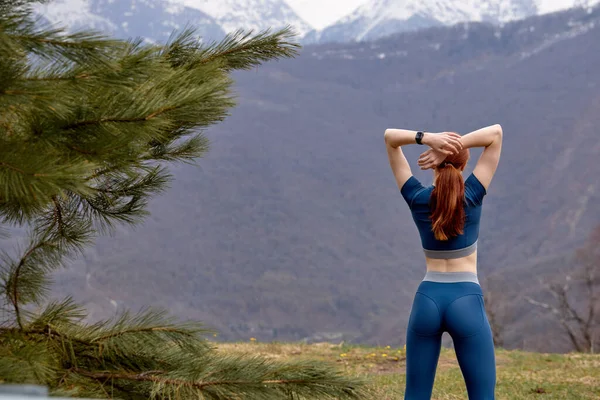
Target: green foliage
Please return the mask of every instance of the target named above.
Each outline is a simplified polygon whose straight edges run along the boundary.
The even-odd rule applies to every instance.
[[[209,148],[202,130],[224,119],[233,104],[230,71],[251,68],[265,61],[296,55],[298,45],[291,41],[293,34],[290,29],[253,35],[238,31],[217,44],[201,45],[190,28],[175,36],[165,45],[148,45],[138,41],[116,41],[94,32],[69,33],[34,22],[26,1],[0,2],[0,146],[0,217],[5,225],[28,226],[29,242],[17,251],[4,253],[0,261],[0,295],[5,299],[0,328],[0,378],[2,382],[47,384],[53,394],[86,397],[144,399],[148,398],[193,397],[210,399],[359,398],[362,385],[360,379],[346,377],[328,363],[317,361],[277,361],[249,355],[222,356],[202,336],[212,331],[198,323],[174,321],[164,312],[145,310],[137,314],[124,313],[112,320],[93,323],[86,322],[86,311],[69,299],[47,303],[51,272],[70,258],[77,257],[96,235],[120,223],[135,224],[145,216],[148,199],[165,189],[171,179],[166,164],[172,162],[193,162]]]
[[[54,394],[84,397],[137,398],[197,397],[201,395],[208,399],[250,398],[255,399],[289,398],[293,395],[299,398],[327,398],[332,395],[339,399],[358,398],[361,392],[362,380],[347,378],[329,363],[320,361],[277,361],[254,355],[219,355],[201,335],[211,331],[196,323],[178,323],[166,317],[165,312],[145,311],[135,315],[124,314],[112,320],[89,325],[81,322],[86,313],[69,299],[61,303],[51,303],[40,312],[31,314],[29,322],[21,328],[6,328],[2,330],[0,353],[0,375],[4,381],[38,383],[50,386]]]

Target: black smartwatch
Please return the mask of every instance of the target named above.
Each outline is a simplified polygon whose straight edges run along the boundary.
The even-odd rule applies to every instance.
[[[422,139],[424,135],[424,132],[420,131],[417,131],[415,139],[417,144],[422,145]]]

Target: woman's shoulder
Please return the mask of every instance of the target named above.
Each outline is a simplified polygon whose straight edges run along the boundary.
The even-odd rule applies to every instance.
[[[484,197],[487,193],[485,188],[473,172],[465,180],[465,199],[469,202],[474,205],[481,205]]]
[[[415,193],[415,195],[413,199],[413,204],[425,205],[429,205],[429,202],[434,186],[432,185],[427,186],[421,185],[419,190]]]

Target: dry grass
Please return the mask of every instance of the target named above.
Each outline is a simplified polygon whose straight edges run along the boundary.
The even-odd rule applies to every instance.
[[[600,355],[578,354],[574,353],[564,354],[533,353],[513,350],[496,349],[497,369],[497,400],[510,400],[533,399],[553,400],[600,399]],[[405,380],[405,352],[404,348],[380,347],[324,343],[307,344],[303,343],[261,343],[254,341],[230,343],[214,343],[218,350],[229,353],[234,352],[259,354],[266,357],[278,359],[291,359],[304,358],[329,361],[349,374],[368,377],[370,398],[380,400],[403,400]],[[453,349],[442,348],[437,371],[432,400],[466,400],[467,396],[465,385]]]

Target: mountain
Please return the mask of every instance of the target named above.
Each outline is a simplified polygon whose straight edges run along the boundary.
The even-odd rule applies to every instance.
[[[260,31],[269,28],[277,29],[290,25],[301,36],[310,30],[310,26],[305,22],[282,0],[118,0],[54,0],[47,4],[36,6],[36,11],[50,22],[66,25],[72,29],[87,28],[96,29],[122,38],[143,37],[152,41],[166,41],[174,30],[180,31],[188,24],[195,27],[199,35],[208,40],[219,40],[227,33],[240,29]]]
[[[226,32],[231,32],[240,28],[251,29],[258,31],[270,28],[280,28],[289,25],[293,26],[296,32],[301,36],[307,33],[311,28],[305,21],[301,19],[285,0],[173,0],[169,0],[174,3],[179,3],[200,10],[213,17]]]
[[[375,344],[402,345],[414,291],[426,271],[417,231],[390,173],[382,137],[387,127],[466,132],[493,123],[502,123],[505,135],[501,164],[484,201],[479,244],[479,276],[485,288],[506,296],[500,306],[508,312],[506,346],[541,351],[569,351],[560,325],[524,300],[524,296],[553,301],[538,280],[562,279],[577,267],[570,256],[600,221],[600,146],[597,139],[600,120],[600,8],[571,10],[498,25],[471,23],[401,33],[371,42],[306,46],[297,59],[277,62],[235,75],[238,104],[226,121],[208,130],[212,148],[198,166],[178,165],[172,168],[175,179],[170,190],[150,203],[150,217],[141,226],[120,228],[110,237],[103,237],[78,260],[55,275],[54,294],[71,295],[91,311],[91,320],[113,316],[114,311],[152,306],[167,308],[176,316],[201,320],[219,330],[221,340],[342,340]],[[425,184],[431,183],[431,171],[419,171],[414,164],[422,147],[410,146],[405,150],[415,175]],[[468,174],[481,150],[473,150]],[[3,240],[0,246],[9,250],[14,241]]]
[[[194,26],[200,36],[209,39],[221,38],[226,34],[221,27],[213,18],[199,10],[162,0],[68,0],[55,0],[47,4],[37,5],[36,12],[52,23],[67,26],[72,30],[89,28],[101,31],[122,38],[141,37],[154,41],[165,42],[174,30],[180,31],[188,24]]]
[[[303,40],[306,43],[341,42],[371,40],[399,32],[415,30],[433,26],[450,25],[466,21],[485,22],[499,24],[520,19],[534,15],[538,15],[574,7],[590,7],[599,0],[564,0],[560,1],[540,0],[463,0],[459,1],[437,0],[370,0],[342,19],[321,31],[310,31]]]
[[[106,32],[122,38],[143,37],[152,41],[165,41],[175,29],[180,30],[188,24],[196,27],[199,35],[208,40],[219,40],[227,33],[240,29],[259,31],[269,28],[277,29],[289,25],[295,29],[304,44],[335,42],[348,42],[377,39],[391,34],[436,26],[443,26],[468,21],[490,22],[500,24],[538,14],[543,14],[572,7],[583,6],[591,7],[600,0],[475,0],[457,1],[435,0],[371,0],[334,24],[320,31],[315,31],[283,0],[58,0],[54,0],[47,4],[36,6],[37,11],[51,22],[67,25],[73,29],[91,28]]]

